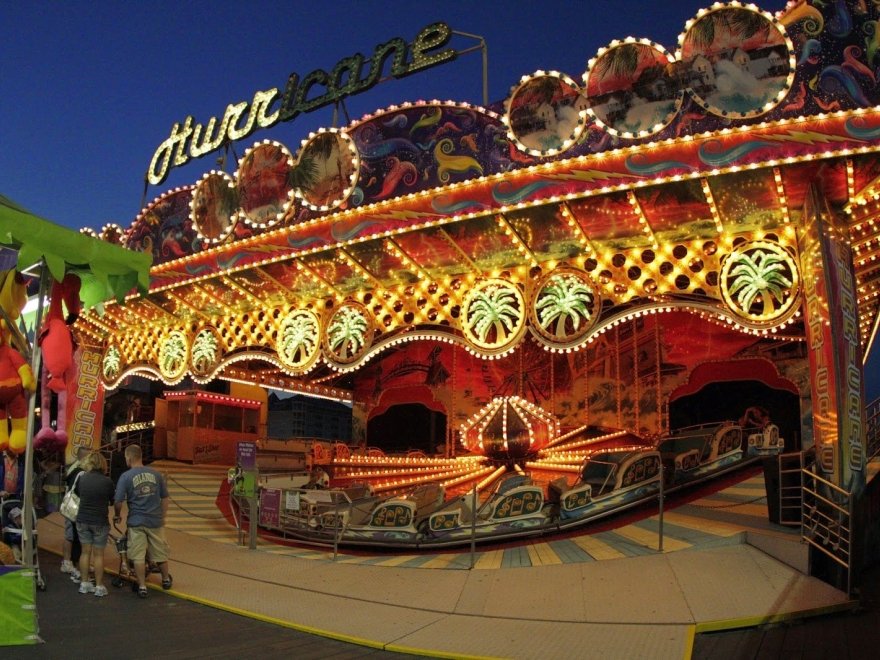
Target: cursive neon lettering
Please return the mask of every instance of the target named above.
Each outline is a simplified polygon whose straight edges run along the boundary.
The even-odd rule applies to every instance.
[[[199,142],[202,134],[203,128],[202,124],[198,124],[194,127],[189,150],[191,157],[198,158],[216,149],[221,145],[226,132],[226,120],[229,115],[224,115],[224,119],[219,128],[215,134],[215,127],[217,123],[217,118],[213,117],[208,121],[201,144]]]
[[[295,96],[295,106],[297,114],[309,111],[328,104],[332,102],[332,91],[328,90],[325,94],[311,100],[306,98],[314,85],[318,84],[327,87],[329,82],[329,76],[325,70],[318,69],[311,72],[304,77]]]
[[[237,140],[248,136],[258,128],[268,128],[279,122],[291,120],[300,114],[334,103],[347,96],[366,90],[378,83],[387,60],[391,59],[390,75],[399,78],[432,66],[455,59],[458,53],[453,49],[439,50],[449,42],[453,31],[444,23],[434,23],[422,29],[410,45],[399,36],[377,46],[370,60],[370,71],[365,78],[360,77],[366,57],[358,53],[340,60],[329,74],[324,69],[316,69],[302,78],[296,73],[290,73],[278,108],[271,112],[272,106],[278,98],[279,90],[275,88],[256,92],[250,103],[244,101],[228,105],[218,128],[218,117],[211,117],[205,124],[195,123],[193,116],[187,116],[183,123],[175,123],[168,138],[159,145],[152,158],[147,173],[147,181],[153,185],[161,184],[168,176],[170,169],[186,164],[190,158],[198,158],[220,147],[226,139]]]
[[[339,98],[353,94],[358,92],[365,88],[363,82],[360,78],[365,56],[357,52],[355,55],[344,58],[337,63],[330,73],[329,87],[336,90]],[[347,78],[343,81],[347,73]]]
[[[424,28],[417,36],[412,45],[412,60],[407,72],[411,72],[432,66],[455,56],[455,52],[451,49],[435,53],[429,56],[424,53],[447,44],[451,37],[451,30],[446,23],[435,23]]]

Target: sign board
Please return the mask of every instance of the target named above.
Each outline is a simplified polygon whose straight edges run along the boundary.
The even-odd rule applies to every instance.
[[[66,418],[68,422],[67,434],[70,439],[68,454],[71,461],[78,447],[95,448],[100,447],[103,414],[104,390],[100,375],[102,355],[100,351],[83,346],[74,353],[74,366],[76,377],[68,379],[68,390]]]
[[[855,495],[863,490],[866,480],[866,463],[864,445],[865,428],[861,360],[855,284],[852,261],[852,250],[845,238],[846,232],[817,190],[811,187],[804,203],[805,230],[800,238],[801,267],[804,285],[804,316],[811,374],[813,426],[817,453],[817,464],[823,477]]]
[[[237,442],[236,449],[236,464],[244,470],[252,470],[256,468],[256,443],[248,441]]]
[[[250,103],[244,101],[228,105],[220,121],[214,116],[204,124],[196,123],[190,115],[182,123],[174,123],[169,137],[160,144],[153,156],[147,174],[149,184],[157,185],[165,181],[171,168],[186,164],[190,158],[198,158],[218,149],[225,143],[246,138],[259,128],[267,128],[283,121],[290,121],[300,114],[335,103],[348,96],[370,89],[380,81],[385,62],[391,60],[390,76],[400,78],[456,58],[457,52],[453,49],[439,50],[451,40],[452,32],[447,24],[439,22],[424,27],[410,44],[397,37],[377,46],[369,60],[359,53],[343,58],[329,71],[317,69],[300,78],[298,73],[290,73],[283,93],[277,87],[256,92]],[[362,75],[365,63],[369,63],[368,74]]]
[[[260,494],[259,515],[259,525],[267,527],[278,527],[280,523],[281,490],[274,488],[266,488],[261,490]]]
[[[193,453],[192,460],[193,464],[219,462],[223,461],[223,445],[219,442],[214,442],[205,440],[201,438],[198,438],[193,441]]]

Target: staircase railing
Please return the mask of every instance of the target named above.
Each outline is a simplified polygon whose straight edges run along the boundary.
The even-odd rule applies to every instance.
[[[866,406],[866,447],[867,457],[870,459],[880,454],[880,397]]]
[[[851,594],[852,578],[852,552],[851,543],[852,535],[853,501],[850,493],[808,469],[802,470],[803,484],[802,494],[803,500],[801,535],[803,540],[841,566],[846,571],[846,592]]]

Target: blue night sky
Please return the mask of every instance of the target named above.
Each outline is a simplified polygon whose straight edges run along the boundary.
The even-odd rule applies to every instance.
[[[162,186],[145,186],[145,173],[158,146],[188,114],[201,123],[222,114],[229,103],[252,100],[255,91],[284,87],[289,74],[331,69],[340,59],[359,52],[369,57],[376,45],[398,36],[409,43],[426,24],[445,21],[453,30],[483,36],[488,44],[489,103],[502,101],[521,77],[540,69],[560,71],[579,81],[590,58],[615,38],[646,37],[674,52],[685,23],[711,0],[501,0],[400,3],[346,0],[320,4],[301,1],[168,0],[145,2],[75,1],[61,2],[7,2],[0,4],[0,75],[4,95],[0,111],[0,192],[37,214],[67,227],[99,229],[110,221],[127,228],[146,203],[173,187],[197,182],[205,172],[218,166],[215,153],[173,170]],[[350,120],[393,104],[427,98],[482,103],[482,63],[479,50],[444,65],[379,85],[343,102]],[[295,152],[311,130],[334,125],[332,107],[326,107],[254,134],[233,146],[238,157],[257,140],[277,139]],[[880,394],[880,363],[867,370],[869,400]],[[461,51],[478,45],[474,38],[455,36],[451,45]],[[765,0],[758,5],[774,13],[784,8],[784,0]],[[349,123],[341,114],[337,126]]]
[[[398,36],[409,43],[424,26],[441,20],[454,30],[484,36],[488,45],[489,102],[502,101],[521,77],[540,69],[561,71],[579,81],[589,59],[612,40],[633,36],[650,38],[673,52],[685,24],[708,0],[462,1],[407,3],[362,0],[321,3],[295,1],[180,1],[122,2],[84,1],[62,2],[7,2],[0,4],[0,72],[4,96],[0,111],[0,192],[41,216],[72,228],[99,228],[112,220],[127,229],[143,206],[144,176],[157,147],[188,114],[201,123],[222,114],[229,103],[252,100],[255,91],[284,87],[289,74],[331,69],[340,59],[359,52],[369,57],[376,45]],[[388,82],[344,101],[351,120],[393,104],[426,98],[482,103],[481,55],[475,51],[443,65]],[[275,138],[295,152],[311,130],[334,125],[331,106],[253,134],[234,145],[239,156],[256,141]],[[216,165],[216,153],[176,169],[162,186],[149,186],[147,202],[175,186],[193,184]],[[473,38],[455,37],[452,45],[460,51],[478,44]],[[770,12],[780,10],[785,3],[773,0]]]

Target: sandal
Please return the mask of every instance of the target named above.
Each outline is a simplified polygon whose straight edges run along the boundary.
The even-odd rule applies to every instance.
[[[143,598],[147,598],[148,594],[148,589],[144,586],[138,588],[138,597]]]
[[[173,579],[171,575],[169,574],[168,578],[162,580],[162,587],[165,591],[166,590],[170,589],[172,586]]]

